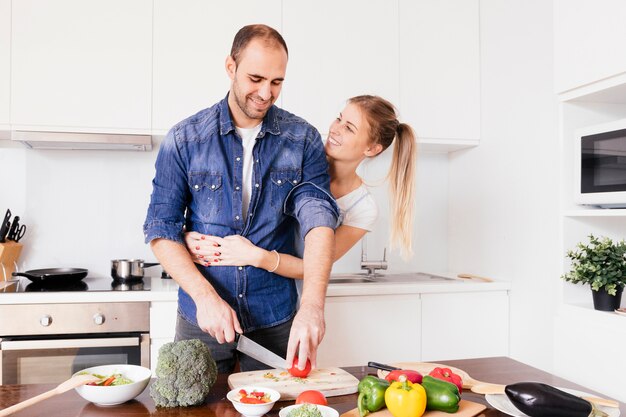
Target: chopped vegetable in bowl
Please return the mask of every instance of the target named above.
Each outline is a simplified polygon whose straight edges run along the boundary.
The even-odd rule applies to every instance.
[[[322,414],[316,405],[306,403],[301,406],[290,411],[287,417],[322,417]]]
[[[92,375],[95,377],[100,379],[100,381],[88,383],[87,385],[94,386],[115,386],[132,384],[134,381],[124,376],[120,373],[115,373],[109,376],[106,376],[93,373],[83,372],[78,375]]]
[[[262,391],[253,390],[250,392],[248,392],[244,389],[240,389],[239,392],[240,395],[239,400],[241,403],[255,404],[267,403],[271,401],[271,397],[269,393],[266,393]]]

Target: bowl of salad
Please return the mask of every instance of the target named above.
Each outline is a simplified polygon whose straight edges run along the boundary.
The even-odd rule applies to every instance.
[[[280,398],[280,394],[278,391],[268,388],[256,386],[241,386],[235,388],[228,392],[227,397],[230,400],[237,411],[246,417],[258,417],[268,413]]]
[[[86,400],[98,405],[105,406],[117,405],[133,399],[143,392],[149,383],[152,373],[150,369],[135,365],[122,364],[120,365],[106,365],[93,367],[82,370],[73,375],[88,374],[100,379],[95,382],[75,388],[76,392]]]
[[[338,411],[330,407],[322,405],[314,404],[304,403],[302,404],[295,404],[281,409],[279,413],[279,417],[338,417],[339,415]]]

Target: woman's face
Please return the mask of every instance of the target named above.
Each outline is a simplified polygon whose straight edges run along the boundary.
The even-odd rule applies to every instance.
[[[325,147],[326,154],[331,158],[335,160],[352,161],[360,161],[365,158],[370,147],[369,140],[369,133],[370,127],[360,108],[356,104],[348,103],[341,113],[333,122],[330,127]]]

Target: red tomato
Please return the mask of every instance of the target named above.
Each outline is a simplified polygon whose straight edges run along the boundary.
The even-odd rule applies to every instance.
[[[293,362],[292,367],[288,369],[288,371],[292,376],[302,378],[306,378],[309,374],[311,370],[311,364],[309,360],[307,358],[305,369],[301,370],[297,368],[298,361],[298,357],[296,356]]]
[[[307,390],[299,394],[294,404],[301,404],[305,403],[323,405],[328,405],[327,399],[320,391],[314,390]]]

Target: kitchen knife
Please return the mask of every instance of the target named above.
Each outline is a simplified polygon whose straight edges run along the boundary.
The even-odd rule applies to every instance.
[[[238,335],[237,350],[251,357],[256,360],[273,368],[284,369],[288,369],[286,360],[264,347],[243,335]]]
[[[386,371],[400,370],[401,368],[396,367],[385,364],[374,362],[368,362],[368,367],[369,367]]]
[[[16,215],[13,219],[13,222],[12,222],[8,232],[7,239],[15,241],[18,228],[19,228],[19,221],[20,217]]]
[[[11,225],[10,220],[11,216],[11,212],[8,208],[7,211],[3,220],[1,224],[0,225],[0,243],[5,241],[5,239]]]

